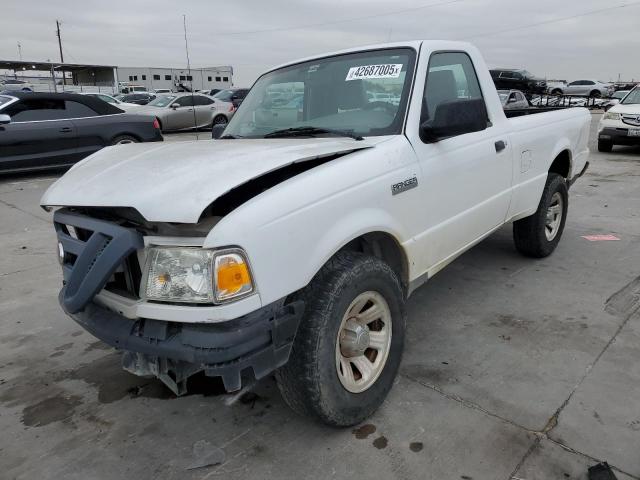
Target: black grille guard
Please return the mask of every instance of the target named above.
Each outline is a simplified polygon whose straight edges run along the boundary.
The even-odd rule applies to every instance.
[[[61,305],[67,313],[76,313],[82,310],[105,285],[115,271],[129,255],[144,246],[142,235],[134,229],[126,228],[107,221],[97,219],[74,213],[63,208],[55,212],[53,219],[58,239],[64,251],[62,261],[64,282],[60,295]],[[88,236],[83,240],[71,236],[68,226],[83,230]]]

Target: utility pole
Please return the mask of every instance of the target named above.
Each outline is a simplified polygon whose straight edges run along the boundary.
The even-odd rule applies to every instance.
[[[22,61],[22,48],[20,42],[17,42],[17,47],[19,56],[19,60]]]
[[[64,64],[64,60],[63,55],[61,38],[60,29],[60,21],[56,20],[57,33],[61,63]],[[63,69],[62,71],[63,83],[63,91],[64,89],[64,85],[66,84],[65,73]],[[54,81],[55,83],[55,78]]]
[[[64,62],[62,47],[60,30],[60,21],[58,20],[56,20],[57,34],[59,47],[60,59],[61,63],[65,63]]]

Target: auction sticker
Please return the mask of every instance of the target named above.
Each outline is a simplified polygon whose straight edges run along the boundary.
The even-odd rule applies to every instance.
[[[357,80],[358,79],[369,79],[392,78],[398,78],[402,70],[403,64],[380,64],[378,65],[371,65],[355,67],[350,68],[347,74],[345,81]]]

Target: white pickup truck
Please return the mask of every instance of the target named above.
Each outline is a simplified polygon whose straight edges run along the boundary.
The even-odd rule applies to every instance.
[[[123,368],[135,374],[157,376],[177,394],[185,393],[188,377],[198,372],[221,377],[227,390],[233,392],[274,371],[284,400],[295,410],[337,426],[355,425],[375,411],[391,388],[401,360],[405,333],[405,301],[414,290],[465,251],[510,221],[517,250],[530,257],[544,257],[552,253],[560,239],[567,215],[569,186],[587,167],[590,116],[584,108],[574,108],[506,119],[490,75],[478,50],[469,44],[445,41],[415,41],[358,48],[302,60],[273,69],[260,77],[218,140],[156,144],[136,144],[106,148],[79,163],[49,188],[40,202],[47,210],[58,206],[53,217],[64,279],[58,300],[74,320],[98,338],[123,351]],[[272,90],[291,92],[289,101],[272,102]],[[380,101],[382,91],[400,102]]]

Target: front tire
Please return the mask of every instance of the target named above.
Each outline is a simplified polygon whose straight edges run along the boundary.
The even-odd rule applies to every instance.
[[[354,252],[345,251],[339,253],[326,264],[302,293],[306,304],[305,313],[296,336],[288,363],[276,372],[279,389],[286,403],[296,412],[313,417],[329,425],[343,427],[358,424],[367,418],[381,405],[391,388],[399,367],[404,346],[405,323],[404,292],[397,275],[387,264],[377,258]]]
[[[600,140],[598,140],[598,145],[597,147],[599,152],[605,153],[609,153],[612,152],[613,145],[612,142]]]
[[[549,173],[538,208],[534,214],[528,217],[513,222],[513,235],[516,248],[523,255],[536,258],[544,258],[551,254],[555,249],[560,240],[565,224],[568,208],[568,191],[566,181],[561,175],[554,173]]]

